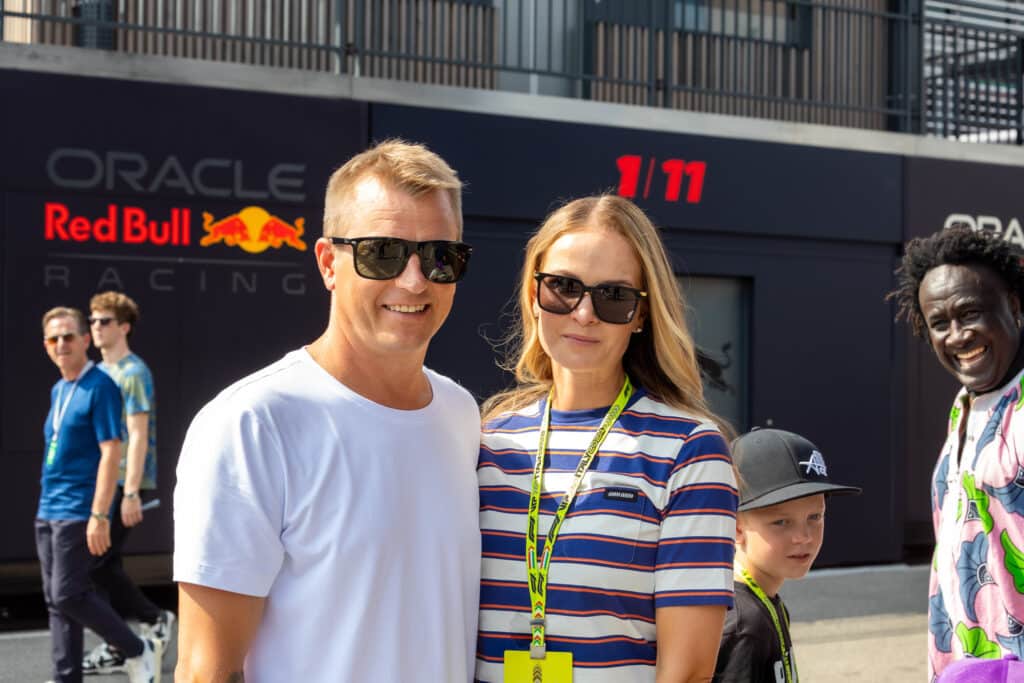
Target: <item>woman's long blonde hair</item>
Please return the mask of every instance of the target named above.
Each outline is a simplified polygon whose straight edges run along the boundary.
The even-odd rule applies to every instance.
[[[592,229],[606,229],[622,235],[631,245],[641,264],[643,289],[649,292],[643,303],[647,311],[647,321],[640,333],[632,335],[623,359],[624,368],[634,383],[645,388],[650,395],[667,404],[725,426],[706,406],[695,345],[686,323],[684,297],[677,284],[658,232],[642,210],[628,200],[615,195],[606,194],[577,199],[553,211],[528,242],[520,281],[516,316],[519,321],[506,340],[507,357],[502,367],[515,375],[516,386],[492,396],[481,407],[485,422],[501,413],[525,407],[548,393],[553,383],[551,360],[540,344],[537,321],[532,314],[535,271],[539,271],[544,254],[556,240],[568,233]]]

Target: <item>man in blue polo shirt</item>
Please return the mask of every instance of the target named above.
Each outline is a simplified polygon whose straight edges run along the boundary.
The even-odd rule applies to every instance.
[[[116,384],[87,359],[90,337],[83,314],[75,308],[53,308],[43,316],[44,347],[62,376],[51,390],[51,407],[44,426],[44,449],[41,483],[42,487],[35,525],[35,535],[50,626],[54,680],[58,683],[81,683],[82,675],[83,625],[88,627],[125,653],[129,683],[160,683],[160,641],[139,639],[104,599],[97,595],[88,577],[94,556],[100,556],[111,546],[108,512],[118,477],[122,406],[121,394]]]

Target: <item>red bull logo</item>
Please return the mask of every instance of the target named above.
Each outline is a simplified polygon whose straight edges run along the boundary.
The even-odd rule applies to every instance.
[[[205,247],[220,243],[233,247],[239,247],[249,253],[260,253],[271,247],[278,249],[285,245],[300,251],[305,251],[308,247],[301,237],[304,233],[304,218],[296,218],[292,225],[259,207],[251,206],[243,209],[237,213],[220,220],[214,220],[214,215],[203,212],[203,228],[206,233],[200,241],[200,245]]]

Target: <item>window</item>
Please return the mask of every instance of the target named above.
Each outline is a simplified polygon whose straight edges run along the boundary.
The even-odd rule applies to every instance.
[[[718,366],[718,371],[705,372],[705,396],[712,410],[730,422],[739,434],[749,429],[749,282],[740,278],[693,276],[680,276],[678,280],[686,297],[688,308],[687,317],[690,328],[699,349]]]
[[[810,48],[810,5],[793,3],[782,0],[673,0],[673,28],[686,32],[700,32]]]

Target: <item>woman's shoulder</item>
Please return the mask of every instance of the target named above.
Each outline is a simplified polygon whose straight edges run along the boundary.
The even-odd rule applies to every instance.
[[[717,436],[722,439],[720,429],[710,417],[685,408],[671,405],[645,391],[641,391],[639,396],[632,402],[624,413],[627,418],[647,420],[652,427],[657,426],[658,431],[671,433],[686,438],[699,435]]]
[[[482,430],[485,434],[510,431],[521,431],[533,428],[538,428],[541,415],[541,400],[536,400],[520,408],[502,412],[488,419],[483,423]]]

